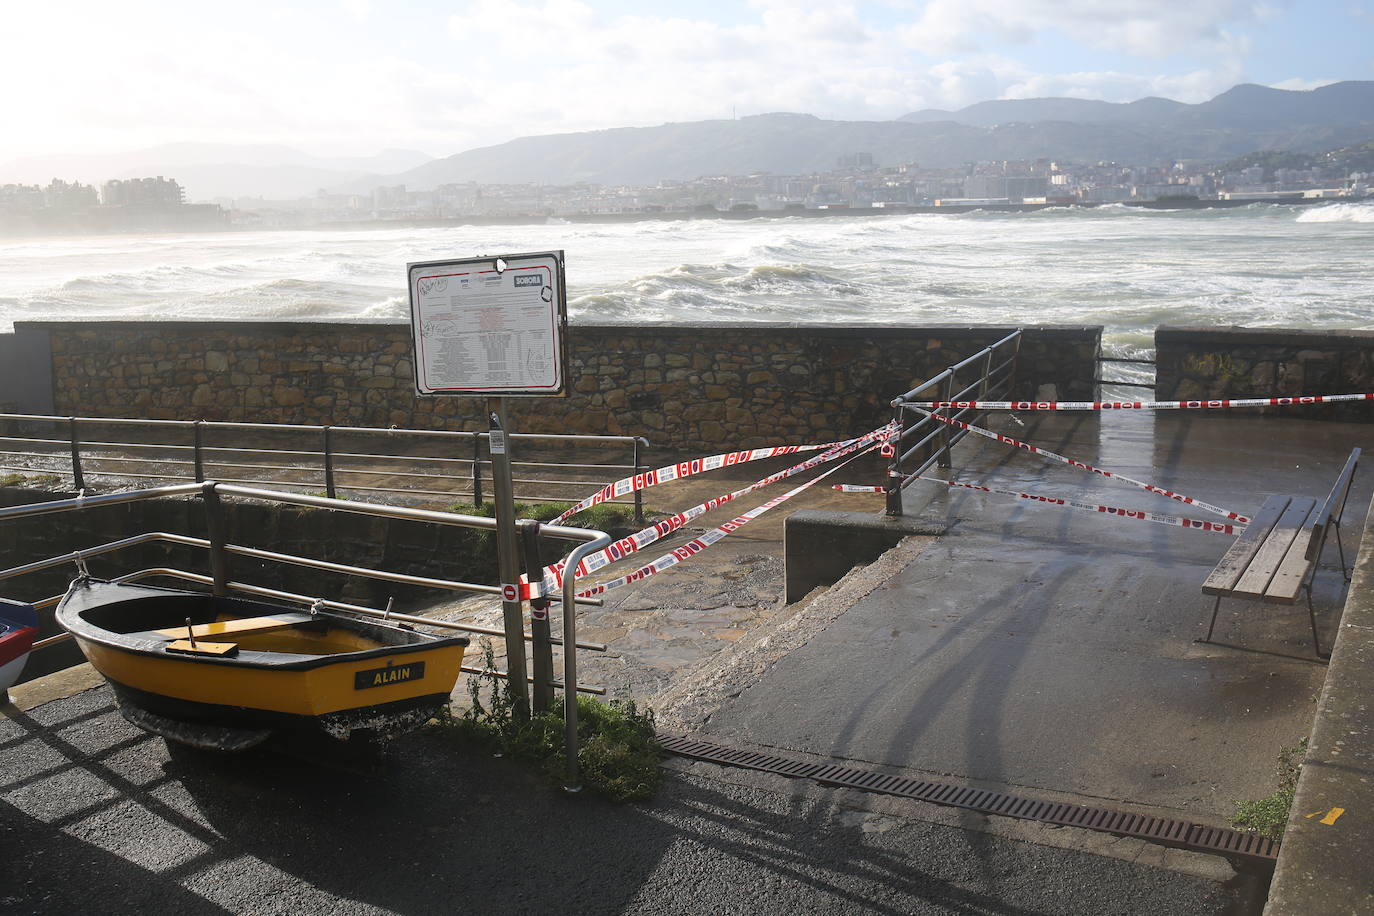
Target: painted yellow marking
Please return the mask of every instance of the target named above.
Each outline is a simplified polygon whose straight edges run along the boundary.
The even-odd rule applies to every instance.
[[[1334,807],[1326,812],[1325,815],[1319,823],[1330,826],[1336,822],[1345,811],[1343,807]],[[1303,815],[1307,820],[1323,814],[1321,810],[1305,815]]]

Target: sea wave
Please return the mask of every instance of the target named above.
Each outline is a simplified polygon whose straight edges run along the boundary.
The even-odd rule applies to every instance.
[[[1374,222],[1374,203],[1337,203],[1321,205],[1305,210],[1298,215],[1296,221],[1302,223],[1333,223],[1337,222],[1366,223]]]

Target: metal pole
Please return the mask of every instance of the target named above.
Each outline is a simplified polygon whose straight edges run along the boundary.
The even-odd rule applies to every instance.
[[[1015,399],[1015,388],[1017,380],[1017,374],[1019,366],[1019,353],[1021,348],[1022,334],[1019,328],[1014,339],[1014,347],[1012,357],[1011,367],[1009,372],[1007,389],[1008,389],[1007,399]],[[1035,392],[1031,392],[1029,396],[1033,397]]]
[[[523,606],[518,593],[521,561],[517,538],[511,466],[509,429],[504,398],[488,398],[489,448],[492,471],[496,520],[496,538],[499,578],[503,591],[502,601],[509,681],[514,693],[517,714],[528,717],[530,711],[526,669],[525,643],[523,637]]]
[[[213,481],[205,483],[200,492],[206,508],[207,538],[210,543],[210,565],[213,582],[213,593],[218,596],[225,596],[229,594],[228,582],[229,578],[228,559],[225,549],[226,538],[224,529],[223,508],[216,490],[217,484]]]
[[[323,431],[323,446],[326,493],[328,498],[336,498],[336,492],[334,474],[334,466],[332,450],[332,430],[331,426],[324,426]]]
[[[80,456],[79,439],[77,428],[77,418],[69,417],[70,449],[74,482],[74,489],[79,492],[84,489],[84,482]]]
[[[563,618],[562,625],[565,650],[563,654],[564,671],[565,755],[566,760],[565,789],[570,792],[576,792],[581,790],[578,759],[578,740],[577,671],[577,652],[567,648],[576,646],[576,602],[575,587],[577,566],[586,555],[609,545],[611,541],[608,535],[603,534],[594,540],[576,547],[566,559],[566,573],[563,583],[562,608]]]
[[[481,437],[473,433],[473,454],[471,471],[472,475],[472,484],[473,504],[480,509],[483,505],[483,498],[481,474],[481,457],[480,453]]]
[[[890,517],[899,517],[903,516],[902,495],[903,473],[901,467],[902,456],[905,448],[905,435],[910,425],[909,412],[901,407],[901,400],[897,399],[894,403],[894,420],[898,425],[898,434],[895,440],[895,452],[888,470],[888,477],[886,483],[886,515]]]
[[[548,597],[540,595],[539,585],[543,580],[544,572],[539,543],[541,524],[536,520],[520,520],[519,526],[524,552],[526,573],[531,587],[530,609],[532,645],[533,693],[533,709],[537,714],[547,711],[553,706],[553,664],[551,634],[548,612],[550,601]]]
[[[635,486],[635,524],[644,528],[644,491]],[[640,465],[639,452],[639,444],[642,440],[637,437],[635,439],[635,476],[637,477],[644,472],[644,467]]]
[[[193,421],[193,458],[195,479],[198,483],[205,480],[202,449],[202,421]]]

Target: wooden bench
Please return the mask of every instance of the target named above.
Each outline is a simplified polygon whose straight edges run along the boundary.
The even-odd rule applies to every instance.
[[[1217,596],[1205,642],[1210,642],[1221,600],[1225,597],[1269,603],[1296,605],[1300,592],[1306,592],[1315,651],[1319,657],[1328,657],[1320,648],[1312,599],[1312,583],[1329,532],[1335,531],[1345,582],[1350,581],[1340,537],[1340,522],[1361,450],[1354,448],[1325,501],[1319,502],[1307,497],[1277,495],[1270,497],[1222,558],[1203,585],[1203,593]]]

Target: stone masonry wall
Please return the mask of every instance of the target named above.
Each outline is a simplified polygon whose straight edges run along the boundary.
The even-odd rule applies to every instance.
[[[1003,337],[1009,329],[985,327],[937,328],[732,325],[574,326],[570,329],[571,395],[563,399],[511,400],[512,424],[518,432],[642,435],[665,448],[748,447],[790,442],[824,441],[872,429],[890,418],[889,400],[952,363]],[[469,398],[422,398],[415,396],[409,326],[393,324],[102,322],[98,323],[25,323],[23,327],[50,335],[55,413],[69,415],[460,429],[484,428],[482,402]],[[1092,398],[1100,327],[1028,328],[1022,342],[1015,397],[1045,397],[1049,385],[1060,398]]]
[[[1184,400],[1374,392],[1374,331],[1172,327],[1164,326],[1156,330],[1157,398]],[[1301,411],[1302,417],[1365,421],[1374,420],[1374,411],[1365,403],[1294,408],[1263,408],[1272,413]]]

